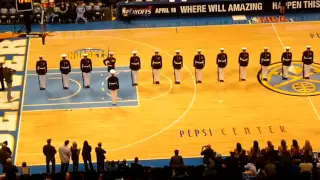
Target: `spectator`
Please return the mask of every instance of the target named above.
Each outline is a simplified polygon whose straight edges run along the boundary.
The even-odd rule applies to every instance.
[[[292,142],[291,151],[291,155],[292,159],[296,160],[301,159],[301,151],[299,146],[297,140],[293,140]]]
[[[59,9],[60,17],[59,15],[62,24],[63,23],[65,22],[68,23],[69,21],[67,11],[68,11],[68,7],[67,7],[65,2],[62,1],[60,4],[60,11]]]
[[[310,162],[311,162],[312,158],[313,151],[312,147],[310,143],[311,142],[307,140],[306,139],[305,144],[302,150],[302,154],[304,159]]]
[[[285,164],[289,162],[290,160],[290,152],[286,144],[286,141],[285,140],[281,140],[281,144],[278,149],[280,159],[280,163],[283,164]]]
[[[281,0],[280,3],[280,12],[283,16],[284,15],[286,8],[286,4],[287,0]]]
[[[264,169],[264,173],[267,179],[267,180],[271,180],[276,179],[276,168],[275,164],[271,163],[270,159],[266,165],[265,165]]]
[[[2,148],[0,150],[0,163],[3,167],[6,163],[7,159],[11,158],[11,155],[7,152],[6,148],[3,148],[7,145],[3,144],[2,143]]]
[[[12,156],[12,152],[10,148],[8,146],[8,142],[6,141],[4,141],[2,145],[3,150],[9,154],[11,156]]]
[[[267,143],[267,147],[265,148],[266,158],[274,160],[277,159],[278,153],[274,148],[274,144],[273,146],[272,142],[268,141]]]
[[[5,174],[6,180],[15,180],[17,176],[18,170],[16,166],[12,164],[12,159],[10,158],[8,158],[6,162],[6,164],[3,168],[3,173]]]
[[[211,145],[209,144],[207,145],[202,147],[201,151],[201,155],[204,156],[203,159],[203,164],[211,165],[210,164],[210,163],[209,159],[215,156],[215,153],[211,147]]]
[[[175,169],[179,168],[178,169],[184,166],[184,162],[182,156],[179,155],[179,150],[175,150],[174,152],[174,156],[172,156],[169,164],[171,168]]]
[[[73,142],[73,144],[71,148],[70,147],[71,153],[71,157],[73,164],[73,171],[76,172],[78,171],[79,163],[80,148],[79,150],[77,147],[77,143],[75,142]]]
[[[253,142],[253,146],[250,150],[249,153],[248,153],[251,158],[256,159],[260,157],[260,152],[261,154],[259,145],[257,141],[255,141]]]
[[[82,5],[80,5],[76,8],[77,16],[75,22],[75,23],[79,23],[78,22],[80,19],[84,21],[86,24],[87,22],[87,20],[84,16],[85,10],[86,12],[85,6],[81,4]]]
[[[61,173],[67,173],[68,171],[69,164],[71,156],[71,151],[69,147],[68,149],[69,140],[67,140],[63,143],[65,144],[59,148],[59,151],[61,163]]]
[[[213,178],[211,177],[215,177],[217,174],[217,172],[215,168],[215,164],[212,157],[209,159],[209,163],[211,164],[208,164],[205,168],[203,175],[203,176]]]
[[[98,173],[100,171],[104,171],[104,162],[106,158],[105,155],[106,151],[103,149],[102,148],[102,144],[100,141],[98,144],[98,147],[95,148],[96,155],[97,161],[97,169]]]
[[[1,89],[0,90],[3,91],[5,90],[4,82],[3,69],[3,63],[0,63],[0,79]]]
[[[54,146],[51,145],[51,139],[48,139],[47,141],[47,145],[44,145],[43,148],[43,154],[45,155],[46,159],[46,172],[49,173],[50,173],[50,161],[52,165],[52,172],[54,175],[55,171],[55,155],[57,152]]]
[[[236,149],[234,151],[235,157],[238,158],[239,158],[245,155],[246,151],[243,149],[242,150],[242,145],[239,143],[236,144]]]
[[[252,171],[251,171],[249,166],[246,165],[245,168],[245,170],[242,175],[242,180],[252,180],[255,176]]]
[[[22,163],[21,172],[21,176],[22,178],[19,178],[22,179],[23,178],[26,179],[30,176],[30,169],[31,168],[27,167],[27,163],[25,162]]]
[[[92,163],[91,156],[92,147],[89,145],[87,141],[84,141],[83,145],[82,154],[83,159],[85,167],[86,172],[88,172],[89,171],[88,164],[89,162],[90,171],[92,171],[94,170]]]
[[[248,164],[244,166],[245,169],[249,168],[249,172],[250,170],[255,177],[257,174],[257,170],[254,164],[255,162],[255,160],[254,162],[251,158],[248,163],[246,163]]]
[[[67,12],[69,19],[70,17],[71,22],[74,22],[76,18],[76,6],[74,2],[70,1],[69,4],[69,6]]]
[[[141,164],[139,164],[139,160],[137,156],[136,158],[135,156],[134,163],[131,164],[131,175],[133,179],[137,179],[142,177],[143,172],[143,168]]]
[[[300,173],[300,169],[298,165],[297,164],[298,161],[294,159],[295,160],[292,160],[290,165],[288,166],[287,167],[286,171],[284,175],[285,178],[286,176],[286,179],[294,180],[298,180],[299,178]]]
[[[313,167],[312,162],[311,164],[308,160],[304,160],[304,162],[299,165],[301,171],[300,178],[302,180],[307,179],[305,180],[309,180],[311,176]]]

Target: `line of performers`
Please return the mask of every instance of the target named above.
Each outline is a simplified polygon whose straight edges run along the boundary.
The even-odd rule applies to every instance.
[[[107,66],[112,78],[108,84],[108,88],[111,90],[119,89],[119,81],[115,75],[116,63],[116,59],[113,52],[109,52],[108,58],[102,61]],[[88,58],[88,54],[83,54],[83,58],[80,62],[80,67],[82,74],[83,84],[84,88],[90,88],[90,76],[92,69],[92,60]],[[129,66],[131,71],[132,86],[138,86],[138,79],[139,71],[141,68],[141,61],[137,51],[132,51],[132,55],[130,58]],[[155,84],[160,84],[160,71],[163,65],[162,57],[159,53],[159,50],[156,49],[154,54],[151,59],[151,63],[153,82]],[[196,83],[202,83],[202,72],[206,63],[206,59],[201,49],[197,49],[197,53],[194,57],[193,65],[195,70]],[[60,72],[61,72],[63,88],[68,90],[69,86],[69,75],[71,71],[71,65],[70,61],[66,59],[66,54],[61,54],[62,59],[60,62]],[[306,46],[306,49],[303,53],[302,59],[303,65],[303,79],[309,79],[310,69],[314,59],[313,51],[311,50],[311,46]],[[242,52],[240,52],[238,60],[239,68],[239,81],[246,81],[246,72],[249,61],[249,54],[246,48],[242,48]],[[40,90],[45,90],[46,84],[47,63],[41,55],[36,64],[36,71],[39,76],[39,82]],[[271,54],[266,46],[260,56],[260,60],[262,80],[267,81],[268,69],[271,63]],[[175,84],[180,84],[181,76],[181,70],[183,67],[183,57],[180,53],[180,50],[177,50],[172,60],[172,64],[174,71]],[[228,57],[223,48],[220,48],[220,52],[217,56],[216,61],[218,68],[218,81],[224,82],[224,71],[228,63]],[[285,47],[286,51],[281,55],[282,69],[282,74],[283,80],[287,80],[289,70],[292,60],[292,54],[290,51],[290,47]],[[113,84],[117,84],[113,88]]]

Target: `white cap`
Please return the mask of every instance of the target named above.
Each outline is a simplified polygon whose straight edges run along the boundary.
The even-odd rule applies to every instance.
[[[88,54],[83,54],[84,57],[88,56]]]
[[[202,52],[202,50],[201,49],[197,49],[197,52]]]
[[[264,50],[267,50],[268,48],[269,47],[264,47]]]
[[[65,54],[61,54],[61,57],[67,57],[67,55]]]
[[[289,50],[291,48],[289,47],[285,47],[286,50]]]
[[[220,51],[224,51],[224,48],[220,48]]]
[[[247,48],[245,47],[243,47],[242,50],[247,50]]]
[[[39,58],[43,58],[44,56],[43,55],[39,55]]]
[[[137,54],[137,51],[132,51],[132,54]]]
[[[309,45],[307,45],[306,48],[310,49],[312,47]]]
[[[110,72],[111,74],[115,74],[117,72],[113,69],[111,69]]]
[[[179,50],[174,51],[177,53],[178,53],[182,52]]]
[[[155,52],[159,52],[159,49],[155,49]]]
[[[113,55],[115,53],[113,52],[109,52],[110,55]]]

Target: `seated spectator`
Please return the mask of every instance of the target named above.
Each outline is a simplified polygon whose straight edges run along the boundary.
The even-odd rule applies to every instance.
[[[275,164],[271,163],[270,159],[268,162],[269,163],[265,165],[264,170],[264,174],[268,180],[273,179],[277,178],[276,177],[276,168]]]
[[[139,165],[139,161],[138,157],[135,157],[134,162],[135,163],[131,163],[131,175],[133,179],[137,179],[142,177],[143,171],[143,167],[140,163]]]
[[[184,162],[182,156],[179,155],[179,150],[175,150],[174,152],[174,156],[172,156],[169,164],[171,168],[176,169],[176,168],[180,168],[184,166]]]
[[[242,174],[242,180],[252,180],[255,176],[252,171],[251,171],[249,166],[246,165],[245,168],[245,170]]]
[[[304,148],[303,146],[302,153],[303,159],[304,159],[310,162],[312,161],[313,150],[311,145],[310,141],[306,140],[305,143]]]
[[[235,157],[238,158],[243,157],[246,153],[246,152],[243,148],[242,150],[242,145],[239,143],[236,144],[236,149],[234,151]]]
[[[313,168],[312,162],[311,164],[309,161],[305,160],[304,161],[302,164],[301,162],[299,166],[302,174],[302,172],[307,172],[311,173]]]
[[[257,174],[257,170],[254,164],[256,162],[254,160],[250,159],[249,158],[249,163],[248,161],[247,165],[244,166],[245,169],[249,168],[249,169],[255,177]]]
[[[291,151],[291,155],[292,159],[298,160],[299,159],[300,161],[301,157],[301,150],[298,144],[297,140],[293,140],[292,142]]]
[[[3,170],[4,175],[5,173],[6,180],[15,180],[17,177],[18,170],[16,166],[12,164],[12,160],[11,158],[7,159],[6,164],[5,166],[4,164]]]
[[[209,159],[213,157],[215,157],[215,153],[213,149],[212,149],[210,144],[207,145],[202,147],[201,153],[200,153],[203,157],[204,155],[203,160],[203,164],[211,165],[210,164]]]
[[[280,156],[280,162],[281,164],[285,164],[289,162],[290,160],[290,152],[286,144],[286,141],[285,140],[281,140],[281,144],[278,148],[279,158]]]
[[[248,153],[251,158],[256,159],[260,157],[260,152],[261,154],[259,145],[257,141],[254,141],[253,144],[253,146]]]
[[[209,161],[210,164],[206,166],[204,171],[203,176],[208,177],[213,177],[217,175],[217,172],[215,168],[215,164],[213,158],[210,158]]]
[[[292,180],[297,180],[299,179],[300,169],[298,165],[297,164],[298,160],[293,159],[290,165],[288,165],[285,172],[283,177],[287,177],[285,178]]]
[[[8,146],[8,142],[6,141],[4,141],[2,145],[2,149],[3,149],[9,154],[10,154],[11,157],[12,155],[12,151],[11,150]]]

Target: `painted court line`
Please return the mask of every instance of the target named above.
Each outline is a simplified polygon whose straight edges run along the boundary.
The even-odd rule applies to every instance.
[[[106,109],[121,108],[125,107],[126,108],[133,108],[138,107],[137,105],[127,106],[122,105],[120,106],[110,106],[106,107],[108,106],[102,107],[96,107],[86,108],[88,107],[83,108],[67,109],[52,109],[36,110],[30,110],[24,111],[24,113],[33,112],[49,111],[70,111],[83,110],[87,110],[102,109]],[[110,104],[112,103],[111,101]],[[43,153],[38,153],[41,154]]]
[[[30,107],[45,106],[51,106],[66,105],[71,105],[86,104],[105,104],[113,102],[111,101],[96,101],[92,102],[77,102],[63,103],[47,104],[27,104],[23,106]],[[116,101],[119,102],[135,102],[138,100],[122,100],[120,101]],[[86,108],[89,109],[91,108]]]
[[[320,117],[318,112],[310,96],[308,96],[308,99],[312,107],[312,108],[318,119],[320,122]],[[284,43],[283,42],[280,36],[279,35],[277,30],[273,23],[270,25],[272,25],[274,32],[275,32],[278,39],[283,48],[285,49]]]

